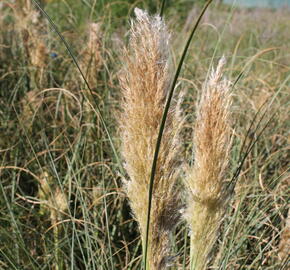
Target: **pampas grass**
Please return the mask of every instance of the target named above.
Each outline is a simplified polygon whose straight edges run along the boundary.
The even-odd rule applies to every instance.
[[[231,95],[229,89],[230,85],[228,81],[222,79],[222,70],[226,60],[223,57],[219,62],[216,70],[212,72],[209,80],[205,85],[201,95],[197,110],[197,116],[195,126],[194,142],[195,158],[194,166],[188,169],[186,180],[185,180],[189,195],[185,217],[191,230],[191,242],[190,246],[191,250],[191,269],[201,270],[205,269],[210,252],[216,238],[216,233],[222,219],[223,209],[223,205],[226,199],[223,190],[225,183],[225,175],[229,160],[229,154],[231,143],[230,111],[231,99]]]
[[[89,83],[90,87],[95,88],[97,87],[97,76],[100,69],[103,61],[101,52],[102,40],[101,23],[89,23],[88,26],[88,40],[87,44],[85,48],[81,54],[82,58],[80,64],[81,68],[85,73],[87,82]]]
[[[45,36],[44,32],[45,26],[40,15],[39,11],[35,9],[31,1],[25,0],[21,0],[15,4],[8,4],[14,12],[15,26],[22,40],[23,45],[28,62],[31,67],[30,71],[33,85],[34,88],[38,88],[41,87],[47,83],[47,79],[45,73],[47,67],[49,51],[45,42]]]
[[[149,7],[149,3],[134,0],[125,2],[99,1],[53,1],[43,7],[44,1],[4,0],[0,16],[1,29],[0,38],[0,131],[0,194],[0,239],[3,244],[0,250],[0,269],[60,269],[125,270],[142,269],[142,237],[144,249],[149,251],[147,268],[189,269],[189,238],[184,223],[180,223],[170,236],[178,217],[178,198],[176,194],[183,186],[175,184],[182,158],[191,159],[192,145],[195,144],[196,161],[180,178],[187,176],[187,209],[185,213],[192,225],[192,269],[200,262],[200,268],[225,270],[232,269],[286,269],[289,262],[288,198],[287,173],[289,169],[289,63],[287,46],[289,23],[289,12],[238,9],[234,10],[221,5],[212,5],[202,27],[195,25],[200,8],[196,6],[196,16],[191,17],[192,33],[185,33],[182,26],[192,5],[184,1],[166,2],[164,15],[170,19],[174,38],[168,41],[168,34],[161,19],[140,11],[130,33],[126,20],[135,6]],[[235,93],[233,119],[235,127],[233,145],[230,146],[230,111],[226,118],[228,124],[224,127],[224,108],[229,92],[222,89],[223,99],[217,98],[216,90],[209,90],[209,82],[200,87],[207,73],[209,60],[223,53],[228,55],[227,73],[238,89]],[[116,107],[121,108],[117,117],[121,126],[123,159],[127,173],[121,172],[125,184],[120,185],[120,160],[114,144],[120,140],[112,114]],[[174,99],[169,110],[168,122],[165,121],[171,94],[180,89],[188,93],[182,105],[188,121],[182,125]],[[230,175],[232,185],[226,185],[233,189],[238,173],[240,177],[235,193],[236,202],[227,202],[223,187]],[[176,56],[176,69],[174,79],[168,67],[168,42]],[[119,62],[121,44],[115,40],[125,40],[131,37],[123,62]],[[85,31],[90,22],[102,22],[101,33]],[[187,35],[191,35],[197,29],[191,46],[179,51]],[[131,218],[129,206],[123,193],[124,188],[128,194],[137,222]],[[121,65],[125,67],[121,77],[124,97],[119,99],[121,87],[117,79]],[[196,89],[203,89],[198,107],[194,108]],[[158,154],[159,139],[162,143],[155,179],[155,158]],[[270,29],[276,38],[265,40],[264,35]],[[152,201],[152,215],[149,221],[147,207]],[[181,144],[178,138],[179,125],[183,126]],[[220,77],[212,86],[223,83],[220,67]],[[243,16],[248,19],[235,24],[236,18]],[[148,227],[150,247],[146,246]],[[166,133],[161,141],[164,121]],[[230,149],[230,167],[226,163]],[[191,129],[195,129],[196,134],[193,141]],[[261,16],[269,20],[258,23]],[[280,17],[273,23],[269,17]],[[101,51],[101,67],[97,59]],[[149,9],[156,9],[152,0]],[[88,80],[91,87],[83,86]],[[80,80],[81,70],[84,78]]]
[[[125,182],[125,188],[135,217],[139,224],[143,246],[144,247],[146,240],[146,227],[149,183],[153,158],[160,124],[170,81],[170,76],[168,68],[169,50],[169,36],[166,26],[159,16],[150,16],[145,12],[139,9],[135,9],[136,20],[132,22],[130,39],[128,48],[125,52],[124,62],[126,67],[120,78],[123,96],[122,106],[123,110],[119,123],[121,128],[122,152],[125,162],[125,168],[130,179]],[[175,226],[179,217],[179,207],[178,198],[175,186],[179,171],[177,157],[180,146],[178,137],[181,121],[177,107],[172,106],[169,112],[157,165],[152,201],[151,220],[148,243],[147,269],[163,269],[169,262],[169,234]]]
[[[61,238],[61,229],[60,224],[62,220],[64,214],[68,209],[68,203],[66,194],[59,187],[55,185],[53,179],[46,170],[44,171],[40,178],[40,185],[38,195],[41,203],[40,212],[42,214],[49,214],[50,218],[51,225],[53,229],[53,237],[54,245],[55,261],[53,265],[53,269],[57,270],[62,269],[64,261],[61,255],[59,243]]]
[[[279,248],[279,252],[278,254],[279,258],[282,262],[285,261],[289,260],[290,253],[289,249],[290,251],[290,208],[288,208],[288,213],[286,218],[285,219],[285,225],[282,232],[280,239]]]

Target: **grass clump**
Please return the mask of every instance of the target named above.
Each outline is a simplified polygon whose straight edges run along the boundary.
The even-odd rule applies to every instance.
[[[0,240],[0,269],[37,270],[41,269],[140,270],[145,251],[149,182],[156,142],[168,92],[174,89],[185,93],[181,102],[175,97],[170,107],[157,163],[152,198],[152,213],[150,218],[147,268],[187,269],[194,268],[224,270],[258,269],[273,270],[287,269],[289,262],[288,246],[289,240],[289,130],[290,81],[289,33],[289,14],[288,10],[238,9],[214,2],[201,20],[184,60],[180,74],[172,87],[172,73],[192,24],[201,12],[201,6],[189,1],[182,0],[161,2],[132,0],[128,1],[56,1],[0,0]],[[130,28],[128,20],[136,7],[156,10],[165,3],[164,15],[168,28],[160,18],[139,10]],[[236,173],[241,173],[235,189],[235,200],[229,200],[225,189],[231,176],[236,181]],[[222,69],[222,62],[205,83],[206,73],[225,54],[228,66]],[[181,203],[188,224],[181,220],[179,211]],[[223,78],[223,73],[234,84],[230,85]],[[75,59],[82,71],[84,78],[75,66]],[[192,161],[192,166],[184,167],[184,161]],[[121,135],[122,144],[118,153],[117,146]],[[123,155],[124,171],[121,164],[119,155]],[[128,39],[128,48],[121,51]],[[63,46],[60,36],[68,42]],[[47,18],[39,7],[48,13]],[[84,76],[90,87],[86,87]]]

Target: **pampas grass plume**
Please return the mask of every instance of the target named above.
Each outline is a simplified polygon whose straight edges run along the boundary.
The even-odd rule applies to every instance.
[[[88,40],[87,44],[81,54],[82,57],[80,63],[81,65],[81,69],[85,72],[86,78],[90,86],[94,88],[97,87],[97,77],[98,73],[100,70],[103,62],[101,50],[102,50],[102,37],[101,24],[100,22],[98,23],[89,23],[88,26]]]
[[[144,247],[146,235],[146,227],[149,183],[153,158],[160,124],[165,104],[167,92],[170,82],[170,76],[168,68],[169,50],[169,34],[165,25],[159,16],[149,16],[146,12],[136,8],[135,10],[136,20],[132,21],[129,45],[124,57],[125,69],[120,77],[123,97],[122,107],[123,111],[119,121],[121,129],[122,151],[125,162],[125,168],[130,179],[125,182],[125,188],[135,217],[139,224],[143,246]],[[181,123],[177,106],[172,106],[168,115],[168,120],[165,128],[155,176],[150,224],[147,269],[164,269],[168,261],[169,243],[169,234],[176,224],[178,217],[178,200],[175,185],[178,174],[177,163],[177,156],[179,149],[178,135]]]
[[[230,109],[231,102],[230,83],[226,80],[222,80],[222,72],[225,61],[223,57],[219,62],[216,70],[212,72],[209,80],[205,85],[201,95],[197,110],[197,115],[195,127],[194,141],[195,163],[187,172],[186,183],[189,193],[189,198],[187,202],[187,208],[185,213],[185,217],[191,230],[191,269],[201,270],[205,269],[209,256],[212,247],[216,238],[216,233],[222,218],[223,211],[222,202],[227,199],[224,195],[223,188],[225,184],[225,174],[229,160],[229,152],[231,144]]]

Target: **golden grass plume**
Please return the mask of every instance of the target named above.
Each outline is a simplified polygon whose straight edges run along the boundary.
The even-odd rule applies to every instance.
[[[279,260],[283,262],[287,260],[289,260],[290,254],[290,205],[288,202],[287,206],[288,210],[287,216],[285,218],[284,222],[284,226],[281,233],[280,238],[278,252],[278,256]],[[281,186],[284,190],[284,187],[286,191],[290,184],[290,173],[286,175],[285,184]]]
[[[52,227],[53,231],[54,249],[55,255],[55,260],[53,263],[52,269],[63,269],[62,265],[63,263],[63,259],[60,250],[59,242],[60,242],[62,231],[62,227],[59,226],[63,219],[63,215],[67,212],[68,208],[68,203],[67,196],[61,188],[53,181],[53,177],[45,170],[40,177],[38,197],[42,203],[40,209],[40,214],[49,214]]]
[[[40,179],[40,183],[38,195],[39,199],[43,202],[40,209],[42,215],[43,214],[50,213],[50,217],[52,225],[54,225],[59,221],[61,220],[62,215],[68,208],[68,203],[66,195],[62,192],[60,188],[55,184],[51,175],[49,175],[47,171],[44,171],[41,175]]]
[[[31,1],[25,0],[20,0],[13,4],[6,4],[12,9],[14,13],[15,25],[16,30],[19,32],[28,62],[33,68],[31,71],[31,76],[36,87],[46,84],[46,79],[45,70],[47,66],[48,58],[48,51],[47,47],[45,43],[45,25],[40,15],[40,13],[33,5]]]
[[[130,201],[134,215],[139,224],[143,245],[145,244],[148,199],[148,192],[151,169],[158,133],[170,82],[170,76],[168,67],[169,51],[169,34],[165,25],[159,16],[149,16],[146,12],[136,8],[135,10],[136,20],[132,20],[129,45],[125,52],[124,61],[125,67],[120,79],[123,97],[122,106],[123,110],[119,121],[121,130],[122,152],[125,162],[125,168],[129,176],[129,180],[125,182],[126,193]],[[148,254],[148,265],[150,270],[157,269],[163,269],[171,257],[168,256],[169,248],[169,234],[176,224],[179,217],[179,205],[175,186],[179,171],[178,166],[177,155],[180,150],[179,137],[181,122],[178,106],[173,105],[169,112],[158,159],[154,186],[150,224]]]
[[[89,23],[88,26],[88,41],[86,46],[82,52],[81,54],[82,58],[80,62],[81,66],[81,68],[83,71],[89,84],[94,89],[97,85],[97,78],[98,72],[99,72],[103,62],[101,50],[102,42],[102,38],[101,23],[99,22],[97,23]]]
[[[216,237],[216,233],[222,218],[223,208],[222,202],[226,199],[223,190],[225,183],[225,175],[229,160],[229,154],[231,143],[230,110],[231,101],[230,86],[230,82],[222,78],[222,72],[225,61],[223,57],[219,62],[216,70],[212,72],[208,82],[204,86],[197,109],[197,116],[195,125],[194,142],[194,147],[195,161],[193,166],[188,169],[185,181],[189,194],[185,216],[191,230],[191,267],[198,270],[205,269],[210,252]]]

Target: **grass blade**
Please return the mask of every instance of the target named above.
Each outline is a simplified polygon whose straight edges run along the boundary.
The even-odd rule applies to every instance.
[[[58,29],[58,28],[50,17],[45,10],[41,7],[39,3],[38,3],[34,0],[32,0],[35,5],[47,19],[52,27],[59,37],[63,43],[78,70],[88,89],[92,97],[95,97],[94,96],[90,86],[76,59],[76,58],[72,52],[69,45],[63,36]],[[106,124],[100,108],[95,99],[93,98],[94,104],[96,108],[96,110],[95,110],[100,118],[102,124],[105,131],[107,135],[112,149],[117,162],[120,169],[123,174],[124,174],[122,166],[118,155],[112,139]]]
[[[148,197],[148,208],[146,232],[145,250],[144,259],[144,270],[146,270],[147,253],[148,245],[148,240],[150,224],[151,205],[152,201],[153,188],[156,169],[157,165],[157,161],[161,144],[162,137],[165,126],[165,124],[173,95],[177,81],[179,76],[188,50],[193,37],[201,20],[203,16],[210,4],[211,4],[212,0],[208,0],[201,12],[196,22],[188,39],[184,49],[176,71],[171,87],[170,91],[168,95],[161,122],[158,135],[152,166],[150,179]]]

